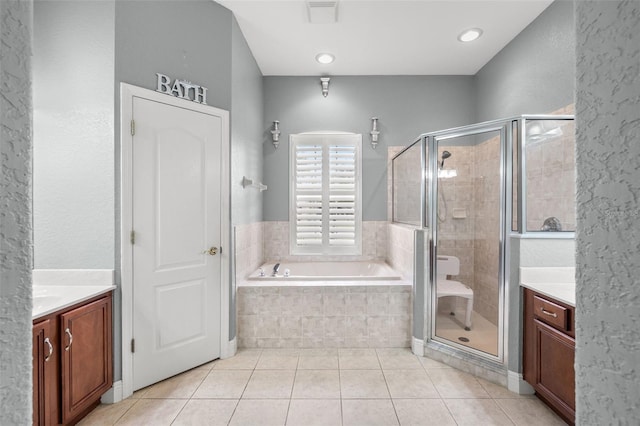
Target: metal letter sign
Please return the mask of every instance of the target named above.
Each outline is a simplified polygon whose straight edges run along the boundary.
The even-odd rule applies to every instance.
[[[156,91],[176,97],[193,101],[197,103],[207,104],[207,88],[194,84],[188,81],[176,79],[171,85],[171,78],[163,74],[157,73],[157,87]]]

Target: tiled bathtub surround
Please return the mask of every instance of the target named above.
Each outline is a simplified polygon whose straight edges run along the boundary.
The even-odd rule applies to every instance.
[[[414,248],[414,227],[407,225],[389,223],[388,228],[388,253],[387,262],[397,271],[402,275],[404,279],[412,280],[413,274]]]
[[[235,228],[235,248],[236,278],[239,281],[258,268],[263,262],[263,221],[245,225],[237,225]]]
[[[265,262],[274,261],[345,261],[386,260],[387,256],[387,221],[363,221],[362,226],[362,255],[356,256],[349,256],[345,255],[335,256],[290,255],[289,240],[289,223],[286,221],[271,221],[267,222],[263,222],[264,230],[263,252]]]
[[[410,343],[411,317],[411,285],[335,286],[328,282],[317,282],[312,286],[293,287],[289,286],[238,287],[238,347],[261,348],[296,348],[375,347],[408,347]]]

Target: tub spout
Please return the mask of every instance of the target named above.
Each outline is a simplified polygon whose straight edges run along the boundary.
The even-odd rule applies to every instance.
[[[273,276],[275,277],[276,276],[278,272],[280,267],[280,263],[278,263],[274,265],[272,275]]]

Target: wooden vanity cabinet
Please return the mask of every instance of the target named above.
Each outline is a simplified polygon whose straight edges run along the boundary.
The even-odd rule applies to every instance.
[[[57,372],[56,365],[58,358],[54,344],[55,340],[55,330],[54,321],[50,318],[45,319],[39,319],[34,323],[32,334],[33,374],[33,426],[43,426],[52,424],[52,412],[51,400],[52,392],[57,387],[56,372]]]
[[[575,332],[574,323],[575,308],[529,289],[524,289],[524,322],[523,373],[524,379],[536,390],[536,395],[548,405],[569,424],[575,424],[575,372],[574,368],[575,350]]]
[[[33,329],[34,347],[33,351],[34,387],[34,425],[64,425],[75,424],[99,403],[101,395],[112,387],[112,294],[108,293],[50,315],[43,319],[35,320]],[[44,340],[48,338],[53,345],[53,353],[47,361],[49,346]]]

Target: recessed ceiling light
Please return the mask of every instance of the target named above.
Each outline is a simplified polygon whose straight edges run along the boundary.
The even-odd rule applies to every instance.
[[[477,39],[481,36],[483,32],[481,29],[477,28],[472,28],[464,31],[458,36],[458,40],[462,42],[469,42],[473,41]]]
[[[320,53],[315,57],[316,61],[320,63],[321,64],[328,64],[332,63],[335,59],[335,56],[329,53]]]

